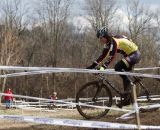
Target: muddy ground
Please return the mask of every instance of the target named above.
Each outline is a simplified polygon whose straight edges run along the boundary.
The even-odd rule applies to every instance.
[[[36,124],[32,123],[20,122],[14,121],[0,120],[0,130],[98,130],[96,129],[86,128],[68,127],[61,126],[47,125]],[[0,112],[0,114],[9,114],[13,115],[14,114],[18,114],[34,116],[56,118],[63,118],[78,119],[83,120],[84,118],[80,116],[76,109],[74,110],[56,110],[52,112],[45,112],[37,110],[36,111],[26,110],[20,110],[16,109],[6,110],[1,109]],[[149,112],[141,113],[140,114],[141,124],[146,125],[152,125],[159,126],[160,124],[160,109],[157,109],[159,110]],[[136,124],[136,122],[135,118],[127,120],[118,120],[115,118],[119,117],[125,113],[119,112],[111,111],[104,117],[98,120],[99,121],[114,122],[119,123]]]

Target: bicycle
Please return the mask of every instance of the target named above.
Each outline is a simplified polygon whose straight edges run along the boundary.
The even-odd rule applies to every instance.
[[[104,116],[108,113],[110,109],[103,108],[91,107],[91,105],[104,106],[111,107],[113,102],[111,89],[113,89],[120,97],[120,101],[121,103],[124,99],[126,95],[126,93],[124,92],[120,92],[104,75],[100,74],[100,76],[99,80],[89,82],[82,86],[79,90],[76,95],[76,103],[78,103],[78,105],[76,105],[76,107],[78,111],[84,118],[89,119],[96,119]],[[146,97],[147,97],[148,101],[150,101],[149,95],[149,91],[147,89],[143,84],[141,78],[133,76],[134,77],[130,76],[132,82],[137,86],[141,87],[142,91],[143,89]],[[87,104],[85,105],[79,105],[81,104]]]

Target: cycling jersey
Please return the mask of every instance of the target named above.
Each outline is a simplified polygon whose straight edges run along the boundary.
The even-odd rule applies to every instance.
[[[104,48],[101,55],[100,54],[99,58],[94,62],[98,64],[100,63],[106,58],[107,58],[104,64],[105,68],[106,67],[110,64],[114,57],[116,53],[120,53],[121,54],[125,57],[126,57],[132,54],[138,50],[138,46],[133,42],[126,37],[124,36],[113,36],[111,41],[110,43],[106,43],[104,46]]]

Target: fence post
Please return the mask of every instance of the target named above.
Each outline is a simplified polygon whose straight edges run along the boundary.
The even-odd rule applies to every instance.
[[[40,114],[42,113],[41,102],[41,100],[39,100],[39,102]]]
[[[137,100],[136,87],[136,85],[133,85],[132,88],[132,92],[133,106],[135,111],[137,124],[138,130],[141,130],[140,124],[140,120],[139,111]]]
[[[158,68],[158,75],[160,75],[160,68]],[[158,67],[160,67],[160,60],[158,63]]]

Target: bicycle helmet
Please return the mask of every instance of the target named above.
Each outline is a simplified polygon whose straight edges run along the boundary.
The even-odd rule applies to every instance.
[[[108,29],[107,27],[103,27],[97,30],[97,38],[104,37],[108,37],[109,36]]]

